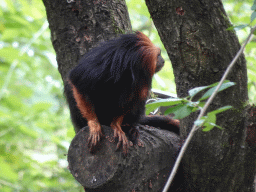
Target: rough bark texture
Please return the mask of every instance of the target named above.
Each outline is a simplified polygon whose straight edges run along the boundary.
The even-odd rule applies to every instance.
[[[168,131],[146,126],[139,126],[138,129],[140,143],[135,145],[130,146],[127,156],[123,155],[122,150],[115,151],[116,147],[116,143],[114,138],[112,129],[110,127],[102,126],[104,135],[97,150],[92,155],[87,148],[87,140],[89,133],[88,127],[84,128],[76,135],[71,144],[68,155],[69,168],[74,177],[79,181],[86,191],[111,192],[126,192],[137,191],[135,192],[161,191],[167,179],[176,157],[180,148],[180,138],[175,134]]]
[[[67,1],[59,0],[43,0],[46,9],[49,26],[51,30],[51,39],[57,56],[58,68],[65,84],[66,82],[66,77],[71,68],[77,65],[77,63],[81,56],[85,54],[90,49],[96,46],[99,42],[111,39],[121,33],[127,33],[131,32],[131,26],[126,4],[124,0],[113,0],[109,1],[103,0],[65,0]]]
[[[153,21],[164,44],[172,63],[174,71],[178,97],[184,97],[188,95],[188,90],[198,86],[208,85],[219,81],[228,65],[239,50],[240,46],[235,32],[225,30],[231,25],[220,0],[197,0],[189,2],[185,0],[147,0],[146,2]],[[245,107],[248,98],[247,93],[247,79],[246,62],[243,54],[237,62],[228,78],[231,81],[236,82],[235,86],[219,93],[210,107],[210,111],[226,105],[232,105],[234,108],[218,116],[217,124],[223,127],[223,131],[216,128],[209,132],[198,131],[194,137],[186,154],[183,161],[188,183],[188,187],[187,191],[253,191],[252,185],[255,172],[255,154],[246,142],[246,111]],[[181,132],[184,139],[189,132],[198,114],[193,114],[181,121]]]

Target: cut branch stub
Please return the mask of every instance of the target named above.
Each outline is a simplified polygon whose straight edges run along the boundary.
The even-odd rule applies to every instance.
[[[152,127],[140,125],[136,127],[139,137],[138,144],[133,145],[131,142],[128,153],[125,157],[121,148],[116,151],[116,146],[117,142],[113,136],[113,132],[111,128],[106,126],[102,126],[103,137],[94,152],[95,153],[90,153],[87,145],[89,133],[88,127],[83,128],[75,137],[71,143],[68,154],[69,169],[76,180],[88,191],[94,191],[94,190],[107,192],[124,191],[157,191],[163,188],[164,185],[173,165],[180,147],[180,137],[171,132]]]

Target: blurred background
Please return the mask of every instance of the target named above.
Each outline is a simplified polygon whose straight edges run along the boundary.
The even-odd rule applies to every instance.
[[[70,143],[75,134],[69,116],[69,111],[63,93],[63,86],[62,81],[57,69],[57,65],[53,48],[51,42],[49,29],[44,6],[41,0],[1,0],[0,5],[0,192],[19,191],[83,191],[82,189],[69,172],[67,166],[66,154]],[[126,0],[128,7],[133,29],[142,31],[149,36],[153,43],[160,47],[164,58],[166,62],[163,70],[154,76],[153,88],[175,94],[176,90],[171,65],[166,53],[147,10],[144,0]],[[224,6],[231,21],[235,25],[249,24],[252,11],[253,0],[223,0]],[[255,103],[256,97],[256,42],[255,39],[245,48],[245,53],[248,69],[248,88],[250,103]],[[249,27],[236,32],[242,44],[249,33]]]

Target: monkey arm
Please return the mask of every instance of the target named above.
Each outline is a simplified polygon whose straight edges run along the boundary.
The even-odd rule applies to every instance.
[[[88,141],[88,148],[92,151],[94,146],[100,141],[100,138],[102,134],[101,129],[101,127],[92,105],[89,101],[86,100],[86,97],[84,97],[80,94],[75,86],[71,83],[70,83],[72,87],[73,95],[76,101],[78,109],[80,110],[83,117],[86,118],[90,131],[90,135]]]

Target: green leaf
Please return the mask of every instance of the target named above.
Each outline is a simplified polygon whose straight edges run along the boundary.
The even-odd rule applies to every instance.
[[[201,119],[194,123],[198,126],[203,126],[203,129],[201,129],[205,132],[212,130],[215,126],[216,127],[220,129],[224,129],[223,128],[217,125],[216,124],[216,119],[217,121],[216,114],[217,114],[224,111],[229,109],[233,107],[230,106],[227,106],[220,108],[214,111],[207,113],[207,116],[203,116]]]
[[[237,31],[245,28],[249,26],[248,24],[244,24],[244,25],[235,26],[234,30],[235,29]]]
[[[195,121],[194,124],[199,127],[200,127],[204,124],[202,123],[205,123],[205,119],[201,118],[201,119]]]
[[[5,0],[5,2],[8,8],[8,11],[12,12],[10,13],[15,13],[16,11],[16,9],[14,5],[14,2],[12,1]]]
[[[184,99],[176,98],[171,98],[167,99],[161,99],[151,103],[146,104],[146,113],[147,115],[151,112],[155,110],[157,108],[161,106],[169,106],[176,105],[180,103],[185,101]]]
[[[209,131],[213,129],[215,125],[216,121],[216,115],[214,114],[206,114],[208,115],[203,117],[203,118],[205,121],[203,125],[200,126],[203,126],[203,129],[201,130],[205,131]]]
[[[256,11],[254,11],[251,15],[251,24],[253,22],[256,17]]]
[[[208,113],[207,112],[207,116],[203,116],[200,120],[198,120],[193,123],[200,127],[203,126],[203,129],[201,129],[205,132],[212,130],[215,126],[216,127],[220,129],[224,129],[223,128],[217,125],[216,124],[216,119],[217,121],[216,114],[217,114],[232,108],[232,106],[224,106],[226,107],[222,107],[214,111],[212,111]]]
[[[219,129],[223,130],[223,128],[219,126],[214,123],[209,123],[211,122],[207,123],[210,125],[206,127],[208,128],[203,128],[202,131],[207,132],[211,130],[215,127],[219,128]]]
[[[229,27],[226,29],[227,31],[234,30],[235,26],[230,26],[232,27]]]
[[[212,88],[207,91],[199,100],[199,101],[204,100],[210,97],[216,89],[217,86],[216,86]],[[224,90],[236,84],[233,82],[226,82],[228,83],[223,83],[218,91],[219,92]]]
[[[207,132],[213,129],[215,125],[215,124],[207,122],[207,123],[204,124],[204,129],[203,127],[202,131]]]
[[[39,134],[35,131],[33,129],[26,127],[28,126],[21,125],[17,127],[19,128],[19,130],[26,135],[30,136],[31,137],[36,139],[37,137],[38,139]]]
[[[197,87],[190,90],[189,89],[189,94],[192,98],[194,96],[201,91],[211,87],[217,86],[219,83],[220,82],[218,82],[211,84],[212,85]],[[225,80],[223,83],[231,82],[229,80]]]
[[[198,107],[203,108],[206,102],[199,102]]]
[[[18,97],[15,96],[15,95],[11,95],[7,97],[4,99],[5,103],[4,101],[5,106],[12,110],[13,111],[20,111],[24,110],[25,106],[26,107],[22,101],[22,99]]]
[[[197,87],[190,90],[189,91],[189,96],[193,97],[194,96],[201,91],[206,89],[210,87],[208,86],[200,86],[202,87]]]
[[[219,113],[223,112],[232,108],[234,107],[231,106],[226,106],[222,107],[216,110],[212,111],[206,114],[215,114],[215,115]]]
[[[15,181],[18,180],[18,174],[17,172],[13,170],[13,168],[10,164],[6,162],[4,158],[0,157],[0,178],[5,178],[5,180]]]
[[[178,105],[173,107],[166,110],[164,114],[167,115],[171,113],[174,113],[175,117],[174,115],[174,119],[181,119],[186,117],[190,115],[193,111],[194,107],[191,107],[187,104],[180,104]]]
[[[52,105],[52,103],[43,101],[39,102],[37,102],[37,103],[33,105],[33,109],[36,111],[33,113],[38,113],[43,111],[47,111]]]
[[[207,122],[214,123],[216,123],[216,115],[212,113],[208,113],[210,114],[207,114]]]
[[[251,10],[256,10],[256,0],[254,0],[253,7],[252,5]]]
[[[237,31],[245,28],[249,25],[247,24],[242,24],[244,25],[232,26],[226,29],[229,30],[233,30],[233,29]]]
[[[7,62],[12,63],[14,59],[15,59],[19,57],[19,50],[16,49],[12,47],[7,47],[0,49],[0,58],[2,58]]]

